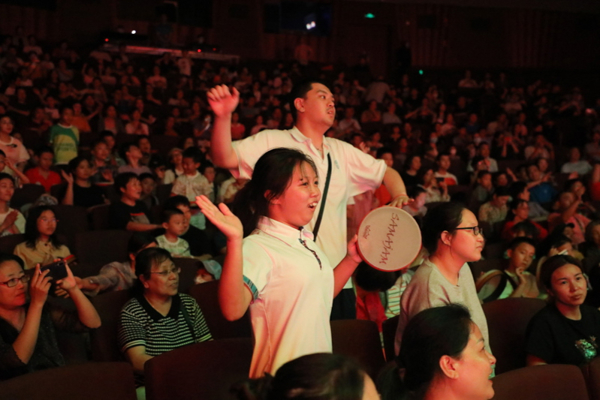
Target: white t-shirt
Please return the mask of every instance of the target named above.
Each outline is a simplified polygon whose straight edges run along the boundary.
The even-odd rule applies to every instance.
[[[304,229],[298,230],[277,221],[263,217],[259,222],[258,229],[243,240],[243,266],[244,282],[254,297],[250,305],[250,312],[255,341],[255,345],[251,365],[250,378],[258,378],[267,373],[274,374],[279,367],[287,362],[304,355],[320,352],[332,352],[332,343],[329,319],[333,300],[334,282],[333,271],[325,255],[314,242],[312,234]]]
[[[325,252],[332,266],[337,266],[347,253],[346,216],[346,206],[349,198],[364,192],[376,190],[381,184],[387,167],[383,160],[378,160],[345,142],[333,138],[323,137],[324,157],[309,139],[295,127],[290,130],[266,130],[245,139],[233,142],[233,147],[236,152],[239,162],[239,168],[231,170],[232,175],[250,179],[256,162],[268,150],[284,147],[298,150],[310,156],[316,166],[319,179],[319,187],[323,193],[327,175],[328,164],[327,155],[331,154],[332,170],[328,194],[320,228],[316,242],[319,247]],[[317,220],[320,207],[319,203],[314,214],[313,218],[306,228],[312,231]],[[352,287],[351,283],[346,287]]]

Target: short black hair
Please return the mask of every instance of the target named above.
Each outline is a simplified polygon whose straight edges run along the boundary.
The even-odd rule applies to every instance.
[[[123,160],[127,160],[127,158],[126,154],[130,151],[131,147],[138,147],[136,143],[134,142],[128,142],[123,144],[122,144],[119,150],[119,155]]]
[[[134,179],[139,180],[138,175],[132,172],[127,172],[119,174],[118,174],[115,179],[114,184],[115,189],[119,195],[122,195],[121,189],[125,189],[128,183]]]
[[[307,93],[312,89],[312,85],[316,83],[317,84],[321,84],[327,87],[322,81],[315,79],[305,80],[300,82],[294,86],[291,93],[289,98],[290,100],[289,108],[295,122],[297,118],[297,111],[294,104],[296,98],[306,98]]]
[[[173,215],[183,215],[183,212],[177,208],[165,208],[161,213],[161,223],[168,223]]]
[[[174,195],[176,196],[169,197],[163,204],[164,208],[177,208],[180,206],[185,206],[189,207],[190,203],[186,196],[180,195]]]
[[[510,242],[507,249],[514,250],[519,246],[524,243],[526,243],[534,247],[534,250],[536,246],[535,243],[532,238],[526,237],[517,237]]]
[[[201,164],[202,164],[204,158],[202,153],[198,148],[194,147],[190,147],[186,149],[185,149],[182,154],[182,158],[189,158],[193,159],[194,163]]]

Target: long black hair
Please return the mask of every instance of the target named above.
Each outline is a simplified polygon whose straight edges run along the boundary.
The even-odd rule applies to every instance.
[[[260,218],[268,215],[268,209],[271,201],[282,195],[289,185],[295,168],[305,162],[309,164],[317,174],[317,169],[311,158],[305,154],[297,150],[286,148],[276,148],[267,152],[260,157],[254,168],[252,179],[237,193],[232,206],[232,210],[242,221],[244,228],[244,236],[250,234],[256,227]]]
[[[247,381],[237,385],[232,389],[238,400],[285,400],[289,399],[300,400],[359,400],[363,398],[365,373],[354,361],[343,355],[327,353],[317,353],[303,356],[288,362],[279,368],[274,377],[268,374],[261,378]]]
[[[41,205],[30,209],[26,222],[25,229],[26,242],[26,246],[30,248],[35,248],[40,235],[37,225],[38,220],[41,216],[43,212],[47,211],[51,211],[56,219],[56,215],[52,206],[45,205]],[[56,248],[59,248],[62,244],[59,240],[55,231],[49,238],[50,243]]]
[[[446,202],[435,207],[428,211],[423,220],[422,233],[422,239],[423,245],[432,255],[437,249],[438,241],[444,231],[452,232],[459,226],[462,221],[462,211],[467,208],[461,203],[453,202]]]

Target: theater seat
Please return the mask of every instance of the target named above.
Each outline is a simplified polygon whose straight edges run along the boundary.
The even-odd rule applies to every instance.
[[[253,347],[252,338],[234,338],[210,341],[187,346],[164,353],[151,359],[145,363],[146,399],[151,400],[176,399],[181,400],[196,400],[200,399],[221,400],[231,399],[229,392],[232,385],[247,378],[250,369]]]
[[[600,358],[598,356],[589,363],[581,366],[582,371],[586,381],[589,395],[592,400],[600,400]]]
[[[396,316],[386,320],[382,324],[382,333],[384,345],[385,358],[387,362],[393,361],[395,357],[395,338],[398,324],[399,320],[399,316]]]
[[[380,337],[376,323],[372,321],[362,320],[336,320],[331,322],[333,352],[349,356],[355,359],[371,377],[374,381],[385,363]]]
[[[20,188],[15,189],[14,193],[10,201],[10,207],[15,209],[20,210],[22,206],[26,204],[35,202],[39,197],[45,193],[45,190],[43,186],[35,184],[25,184]]]
[[[96,309],[102,321],[102,325],[98,328],[91,331],[92,360],[97,361],[122,361],[124,358],[119,348],[117,338],[118,334],[117,329],[121,310],[125,304],[132,296],[128,291],[117,291],[98,295],[90,299]]]
[[[577,366],[569,365],[554,364],[552,365],[543,365],[523,368],[500,374],[493,379],[493,385],[495,393],[493,400],[531,400],[535,399],[546,400],[590,400],[582,371]]]
[[[497,300],[486,303],[482,306],[488,323],[490,346],[494,355],[497,359],[496,369],[496,373],[499,374],[525,366],[525,335],[527,326],[532,317],[547,304],[541,299],[521,298],[506,298],[508,299]]]
[[[4,253],[8,253],[12,254],[16,246],[26,240],[25,234],[18,234],[14,235],[9,235],[0,237],[0,252]]]
[[[108,399],[115,400],[136,400],[136,394],[133,371],[131,365],[125,362],[111,363],[92,363],[54,368],[42,371],[35,372],[0,382],[0,398],[7,400],[46,400],[50,399],[71,400],[104,400]]]
[[[126,261],[128,258],[127,249],[127,245],[132,232],[121,230],[99,230],[95,231],[88,231],[79,233],[75,239],[75,244],[71,250],[76,255],[79,262],[99,267],[114,261]]]

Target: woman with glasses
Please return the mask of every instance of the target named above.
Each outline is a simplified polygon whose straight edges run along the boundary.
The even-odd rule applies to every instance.
[[[26,269],[32,269],[38,264],[43,266],[52,262],[58,258],[64,258],[71,254],[70,250],[57,239],[56,230],[58,221],[51,206],[44,205],[30,209],[25,228],[26,241],[17,245],[14,250],[14,254],[20,257],[23,261]]]
[[[479,328],[485,340],[486,348],[490,353],[487,323],[477,293],[473,276],[467,263],[481,260],[481,252],[484,246],[484,238],[475,215],[461,204],[451,202],[442,204],[428,211],[422,224],[422,243],[430,255],[416,271],[401,300],[401,311],[395,345],[396,355],[400,351],[403,332],[410,319],[422,310],[452,303],[463,304],[469,311],[473,321]]]
[[[135,259],[135,272],[138,279],[138,292],[123,308],[121,312],[118,334],[119,346],[133,367],[137,375],[137,383],[141,385],[145,361],[166,352],[190,344],[211,340],[212,338],[200,308],[192,297],[178,292],[180,268],[176,267],[169,252],[163,248],[153,247],[139,252]]]
[[[98,328],[101,323],[100,318],[93,306],[77,286],[72,273],[67,265],[67,277],[56,282],[57,287],[67,292],[75,304],[76,314],[60,309],[46,301],[51,284],[48,270],[41,272],[39,264],[32,275],[25,273],[22,260],[16,256],[8,254],[0,254],[0,380],[6,379],[31,372],[64,365],[65,361],[59,350],[55,333],[55,329],[71,331],[82,331],[88,328]]]

